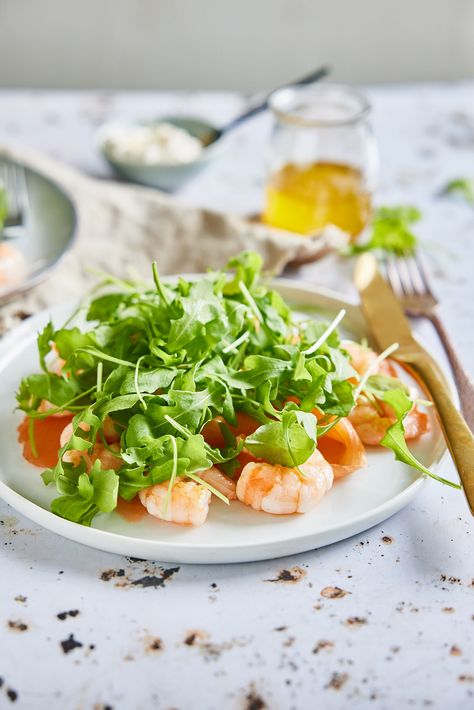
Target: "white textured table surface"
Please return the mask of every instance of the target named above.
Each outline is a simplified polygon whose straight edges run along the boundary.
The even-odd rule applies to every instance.
[[[474,559],[470,517],[461,495],[430,482],[411,506],[368,533],[327,548],[278,561],[230,566],[167,566],[105,554],[65,541],[35,526],[0,501],[0,707],[41,708],[125,708],[194,709],[329,708],[472,707],[474,700]],[[474,175],[474,83],[457,84],[371,89],[375,129],[381,150],[382,176],[378,202],[410,202],[420,207],[425,215],[419,230],[426,242],[433,280],[443,305],[442,313],[468,367],[474,371],[474,210],[436,195],[449,178]],[[0,140],[31,144],[98,176],[108,173],[93,147],[92,136],[99,122],[114,116],[146,116],[178,111],[203,115],[218,124],[233,116],[245,102],[235,94],[67,93],[0,92]],[[260,117],[231,137],[226,156],[181,192],[187,202],[240,212],[254,211],[259,207],[264,170],[262,155],[269,128],[268,117]],[[300,277],[349,291],[349,266],[332,259],[300,270]],[[443,472],[454,477],[452,464],[447,461]],[[437,345],[427,328],[425,336]]]

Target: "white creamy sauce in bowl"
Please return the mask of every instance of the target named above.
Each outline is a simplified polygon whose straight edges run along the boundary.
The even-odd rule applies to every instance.
[[[103,147],[114,161],[146,165],[180,165],[193,162],[200,158],[203,150],[201,141],[182,128],[166,122],[162,122],[152,125],[116,126],[110,129],[103,142]]]

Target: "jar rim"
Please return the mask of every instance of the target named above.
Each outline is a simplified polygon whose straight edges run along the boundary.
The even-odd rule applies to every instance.
[[[325,128],[338,127],[358,123],[370,113],[371,105],[362,93],[348,85],[333,83],[320,83],[302,86],[290,85],[276,90],[270,94],[268,101],[269,108],[280,121],[303,127],[321,127]],[[298,101],[306,97],[311,97],[315,100],[319,97],[332,93],[352,100],[354,105],[345,116],[327,118],[315,117],[306,117],[298,113],[302,109],[298,105]]]

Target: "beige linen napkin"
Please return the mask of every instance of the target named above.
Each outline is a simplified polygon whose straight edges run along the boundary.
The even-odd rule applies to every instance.
[[[130,270],[149,279],[152,261],[157,260],[161,274],[204,271],[210,267],[221,267],[233,255],[246,248],[261,252],[267,269],[279,273],[289,262],[313,260],[328,252],[339,237],[330,230],[315,238],[302,237],[249,222],[237,216],[186,206],[177,199],[150,188],[90,178],[69,166],[28,148],[0,146],[0,157],[16,161],[44,175],[62,187],[72,198],[78,215],[77,238],[71,250],[44,282],[8,303],[0,305],[0,334],[13,326],[18,319],[48,306],[81,297],[89,285],[98,280],[92,269],[105,270],[117,276],[130,276]]]

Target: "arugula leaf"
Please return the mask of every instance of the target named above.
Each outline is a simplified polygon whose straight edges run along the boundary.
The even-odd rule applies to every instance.
[[[164,417],[166,415],[177,421],[191,431],[199,431],[212,416],[212,410],[219,413],[222,400],[222,386],[217,382],[210,383],[206,388],[195,392],[176,390],[171,390],[168,394],[149,399],[147,410],[150,418],[158,425],[157,430],[162,434],[166,432],[173,433],[173,428]]]
[[[138,394],[125,394],[114,397],[107,401],[100,400],[97,410],[101,419],[103,419],[108,415],[114,412],[133,409],[139,401],[139,397]]]
[[[100,462],[96,459],[88,476],[84,471],[84,466],[73,467],[66,464],[62,473],[58,478],[58,490],[64,494],[53,500],[51,506],[51,511],[63,518],[89,526],[96,515],[101,512],[110,512],[116,508],[119,485],[119,477],[116,472],[111,469],[102,470]]]
[[[17,398],[20,408],[26,411],[30,411],[31,407],[32,399],[46,400],[59,408],[72,400],[78,392],[78,388],[72,381],[64,379],[54,374],[33,374],[22,380]]]
[[[267,381],[275,378],[279,378],[282,373],[291,371],[292,365],[290,361],[286,361],[279,359],[262,355],[249,355],[244,362],[244,369],[232,375],[231,382],[236,387],[251,389],[257,387]]]
[[[443,194],[453,195],[462,199],[467,203],[474,206],[474,179],[460,178],[449,181],[442,191]]]
[[[382,207],[376,210],[372,224],[372,232],[368,241],[364,244],[354,244],[348,252],[353,255],[371,250],[380,250],[393,253],[399,257],[413,252],[418,243],[418,239],[411,229],[412,225],[421,219],[421,212],[413,206],[402,205],[395,207]]]
[[[221,303],[213,291],[212,284],[204,279],[192,284],[188,297],[181,299],[182,317],[172,321],[166,345],[171,353],[179,350],[196,338],[202,337],[206,332],[205,325],[216,319],[219,319],[220,336],[224,335],[228,328],[226,315]]]
[[[325,413],[342,417],[348,416],[354,405],[353,385],[347,381],[335,381],[332,385],[332,392],[326,396],[326,400],[323,407]]]
[[[63,328],[54,333],[54,341],[59,355],[66,361],[77,352],[78,349],[96,345],[96,340],[93,331],[89,331],[85,333],[81,332],[77,327],[70,329]]]
[[[96,459],[89,474],[89,480],[93,490],[92,500],[101,512],[110,512],[115,509],[117,502],[117,498],[119,486],[119,475],[112,469],[102,469],[100,461]]]
[[[396,459],[412,467],[430,477],[454,488],[460,489],[460,485],[438,476],[432,472],[420,462],[416,458],[409,450],[406,442],[403,421],[413,406],[412,402],[404,391],[400,389],[390,389],[385,391],[383,399],[386,403],[390,405],[397,419],[395,423],[389,427],[381,443],[385,447],[389,448],[394,452]]]
[[[300,352],[298,355],[297,362],[293,375],[293,380],[297,381],[302,380],[312,381],[312,377],[310,373],[306,367],[306,362],[304,353]]]
[[[304,429],[308,436],[311,440],[316,441],[317,437],[317,418],[313,413],[309,413],[296,410],[295,409],[294,414],[296,420]]]
[[[89,321],[108,321],[115,317],[119,306],[124,302],[124,297],[122,293],[110,293],[101,296],[93,300],[90,304],[87,312],[86,319]]]
[[[119,496],[126,500],[131,501],[136,496],[139,491],[152,485],[153,483],[146,468],[145,464],[140,465],[134,465],[126,466],[121,469],[119,480]]]
[[[40,364],[43,371],[47,373],[48,371],[46,360],[47,355],[51,352],[51,345],[54,338],[55,332],[54,326],[50,320],[42,331],[38,334],[37,339],[37,344],[39,356]]]
[[[287,335],[289,314],[287,309],[283,308],[280,301],[281,297],[272,290],[266,294],[264,298],[258,298],[256,302],[263,319],[265,327],[271,332],[272,338],[276,340],[279,337],[283,342]]]
[[[260,254],[249,251],[245,251],[237,256],[230,259],[227,265],[227,269],[235,269],[235,277],[226,284],[223,290],[224,294],[229,295],[234,295],[240,292],[239,285],[242,281],[249,291],[252,291],[253,286],[257,281],[260,275],[263,264],[263,260]]]
[[[311,414],[297,413],[293,411],[285,411],[281,421],[271,422],[260,427],[252,434],[245,438],[245,447],[255,456],[273,464],[279,464],[283,466],[294,467],[306,462],[316,448],[316,417]],[[311,417],[315,425],[310,424]]]
[[[135,384],[137,384],[140,392],[145,393],[154,394],[157,390],[161,390],[169,387],[176,376],[179,372],[177,368],[156,368],[151,370],[138,372],[137,383],[135,383],[135,375],[128,370],[127,373],[121,383],[119,390],[120,394],[129,394],[135,392]]]
[[[86,526],[90,526],[94,517],[98,514],[97,506],[83,498],[79,493],[71,495],[67,495],[61,496],[53,500],[51,504],[51,511],[57,515],[70,521],[78,523]]]
[[[364,386],[363,391],[372,395],[381,400],[384,400],[385,394],[390,391],[395,390],[401,390],[405,395],[409,395],[409,387],[399,379],[394,377],[378,374],[375,375],[371,375],[367,380]]]
[[[316,343],[327,329],[327,323],[319,321],[312,320],[301,323],[301,334],[302,338],[301,345],[301,349],[304,350]],[[329,347],[336,348],[339,346],[340,342],[339,336],[337,330],[333,330],[328,336],[320,348],[325,352]]]
[[[226,456],[208,446],[201,435],[192,435],[185,439],[168,435],[157,438],[153,438],[153,431],[145,417],[137,414],[131,426],[131,433],[127,432],[127,444],[136,444],[126,450],[122,457],[130,463],[129,467],[122,468],[120,472],[120,495],[128,500],[132,499],[138,491],[146,487],[168,480],[173,470],[179,475],[187,475],[206,470],[214,463],[228,460]],[[169,453],[176,448],[177,460],[172,460]],[[235,457],[235,451],[230,451],[229,456]],[[238,451],[243,447],[240,443]]]

